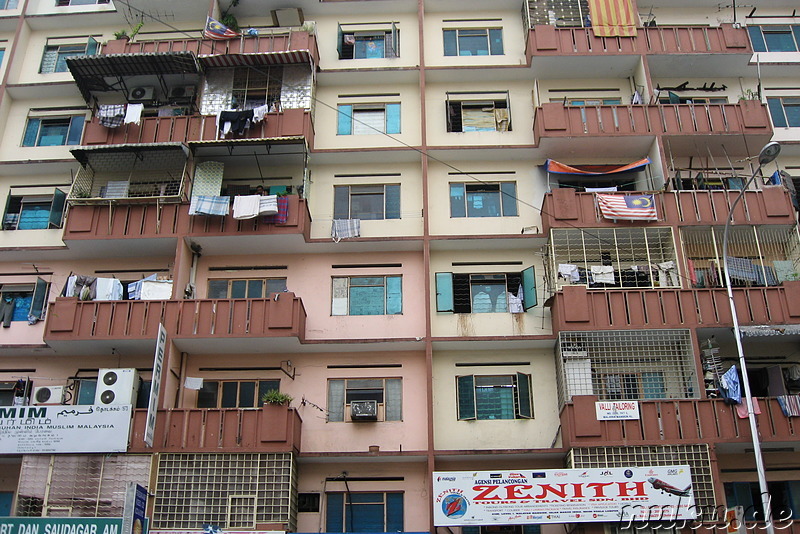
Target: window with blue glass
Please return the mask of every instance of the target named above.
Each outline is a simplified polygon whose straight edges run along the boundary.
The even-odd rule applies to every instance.
[[[437,312],[470,313],[520,313],[537,305],[538,301],[534,266],[531,266],[520,272],[504,273],[459,273],[439,272],[435,274]]]
[[[86,115],[77,115],[70,117],[49,117],[45,118],[29,117],[23,138],[22,147],[76,145],[80,144]]]
[[[0,319],[3,327],[9,327],[12,322],[38,320],[44,317],[49,285],[44,279],[37,278],[36,282],[31,284],[0,284]]]
[[[70,43],[57,43],[60,39],[49,39],[48,43],[45,47],[43,54],[39,72],[44,74],[51,73],[64,72],[68,71],[67,58],[85,55],[94,55],[98,53],[99,42],[92,37],[88,37],[85,42],[75,42],[72,38]]]
[[[395,134],[401,133],[400,114],[400,103],[377,103],[375,104],[343,104],[338,106],[337,123],[337,135],[356,135]]]
[[[350,219],[371,220],[400,219],[400,184],[377,184],[375,185],[346,185],[334,187],[334,219]]]
[[[0,0],[0,10],[8,10],[17,8],[20,0]]]
[[[531,391],[531,376],[522,372],[509,375],[469,375],[456,377],[457,381],[457,408],[459,420],[495,420],[528,419],[533,418],[533,409]]]
[[[800,97],[768,97],[767,102],[774,127],[800,127]]]
[[[748,30],[753,48],[754,52],[795,52],[800,50],[800,26],[796,25],[768,25],[766,26],[748,26]]]
[[[504,55],[502,31],[502,28],[481,28],[465,29],[447,29],[443,30],[444,49],[444,56],[477,56],[500,55]]]
[[[339,25],[338,32],[337,48],[339,59],[374,59],[399,57],[399,31],[396,22],[380,24],[359,23]]]
[[[771,499],[772,520],[778,522],[800,519],[800,481],[772,481],[767,483]],[[763,506],[758,482],[726,482],[724,485],[727,507],[740,506],[744,507],[745,521],[763,521]]]
[[[476,183],[450,183],[450,207],[451,217],[502,217],[517,216],[516,182],[498,182],[492,183],[478,182]]]
[[[332,301],[332,315],[336,316],[347,315],[394,315],[402,313],[402,276],[391,276],[334,277],[332,281],[333,296]]]
[[[7,197],[6,207],[3,219],[3,230],[26,230],[37,229],[60,228],[62,224],[66,197],[66,192],[56,188],[53,195],[33,195],[23,196],[11,195]]]
[[[404,512],[403,493],[397,492],[378,492],[362,493],[349,492],[345,493],[326,493],[326,531],[339,533],[346,532],[402,532],[404,528]]]

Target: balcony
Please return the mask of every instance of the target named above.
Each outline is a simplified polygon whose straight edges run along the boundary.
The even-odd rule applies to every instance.
[[[144,440],[147,410],[134,410],[129,450],[130,453],[179,452],[299,452],[301,440],[301,429],[302,421],[296,410],[288,407],[267,405],[259,409],[171,409],[158,411],[153,447],[145,447]]]
[[[742,419],[737,416],[735,407],[728,405],[721,399],[669,400],[639,400],[640,420],[598,421],[595,414],[595,396],[574,396],[572,402],[566,404],[561,413],[564,447],[594,446],[601,443],[606,446],[658,444],[662,442],[675,443],[738,442],[751,443],[751,434],[747,417]],[[761,413],[756,416],[761,440],[767,442],[796,442],[800,437],[800,424],[797,420],[784,416],[776,398],[759,398]]]
[[[57,298],[49,307],[44,337],[45,341],[58,352],[81,354],[110,354],[113,348],[125,353],[152,352],[160,323],[164,324],[170,339],[180,351],[195,353],[261,353],[265,351],[264,340],[270,338],[269,351],[292,350],[305,340],[306,313],[301,299],[290,292],[274,294],[272,298],[250,299],[216,299],[153,301],[80,301],[75,298]]]
[[[740,190],[687,190],[655,193],[655,200],[660,224],[683,226],[714,225],[724,225],[731,211],[731,207]],[[552,228],[594,227],[599,228],[619,227],[626,223],[619,223],[602,217],[596,205],[593,193],[579,193],[571,188],[558,188],[545,195],[542,210],[543,231],[547,233]],[[734,210],[733,223],[781,225],[794,223],[794,211],[788,191],[781,186],[764,186],[761,190],[746,191],[742,201]],[[640,222],[632,222],[638,225],[645,224]]]
[[[302,109],[288,109],[281,112],[270,112],[261,123],[252,126],[241,136],[230,136],[221,141],[217,129],[216,115],[197,115],[166,117],[144,117],[139,124],[128,124],[113,129],[100,125],[97,116],[85,125],[84,145],[185,143],[214,141],[235,143],[236,141],[260,139],[304,138],[309,146],[313,146],[314,131],[310,111]]]
[[[719,27],[701,26],[669,26],[647,27],[639,29],[639,35],[643,38],[646,54],[716,54],[746,54],[748,61],[752,51],[746,28],[742,27],[738,28],[729,23],[723,23]]]
[[[566,286],[555,294],[552,308],[553,328],[555,332],[562,331],[646,329],[715,327],[733,326],[727,293],[724,288],[704,289],[651,289],[587,290],[585,285]],[[782,286],[742,288],[734,288],[734,296],[739,322],[741,326],[800,324],[800,282],[783,282]]]

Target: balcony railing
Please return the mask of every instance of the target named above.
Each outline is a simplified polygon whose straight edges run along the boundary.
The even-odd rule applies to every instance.
[[[725,288],[704,289],[629,289],[614,291],[592,291],[583,286],[564,286],[555,294],[552,310],[554,331],[585,330],[603,330],[715,327],[732,326],[732,318]],[[781,286],[767,287],[735,288],[734,295],[739,323],[743,325],[761,325],[800,324],[800,282],[783,282]]]
[[[147,204],[111,206],[107,205],[79,205],[70,207],[64,230],[63,240],[67,241],[105,239],[154,239],[187,235],[198,236],[242,236],[292,234],[300,234],[308,238],[310,234],[311,217],[305,200],[295,195],[287,195],[289,206],[286,224],[265,223],[259,218],[244,220],[236,220],[230,215],[226,217],[195,217],[188,214],[189,204]]]
[[[752,442],[748,419],[738,417],[735,406],[728,405],[721,399],[667,400],[639,400],[640,419],[636,420],[597,421],[594,402],[598,399],[594,396],[577,396],[563,407],[561,414],[561,422],[565,447],[579,447],[601,443],[605,446],[668,443],[693,443],[723,441]],[[760,438],[767,442],[787,442],[800,440],[800,421],[784,415],[776,398],[758,398],[761,414],[756,416]]]
[[[593,55],[624,54],[641,54],[639,37],[601,37],[595,36],[591,28],[573,27],[558,27],[547,25],[534,25],[529,35],[528,48],[528,56]]]
[[[742,27],[738,28],[728,22],[717,27],[699,26],[671,26],[645,27],[638,30],[643,37],[646,48],[648,54],[690,54],[694,53],[711,54],[729,53],[752,54],[752,50],[746,28]]]
[[[679,226],[724,224],[731,212],[731,207],[740,190],[709,190],[703,191],[687,190],[655,193],[655,201],[660,224],[679,225]],[[596,204],[594,193],[579,193],[571,188],[558,188],[545,195],[542,210],[542,220],[544,232],[548,232],[550,228],[561,227],[572,228],[576,226],[603,227],[618,227],[620,223],[602,217]],[[794,211],[788,191],[782,186],[765,186],[760,190],[746,191],[742,200],[736,208],[733,217],[734,223],[783,225],[794,223]]]
[[[170,117],[144,117],[139,124],[130,124],[111,129],[100,125],[97,118],[86,124],[83,141],[85,145],[126,144],[181,143],[204,141],[212,141],[220,139],[217,127],[217,117],[210,115],[191,115]],[[269,113],[263,121],[250,127],[242,136],[227,136],[226,140],[233,142],[245,139],[267,139],[291,137],[304,137],[309,145],[313,145],[314,131],[310,112],[302,109],[288,109],[281,112]]]
[[[44,338],[46,342],[57,342],[91,340],[156,340],[159,322],[163,324],[172,339],[191,338],[235,339],[240,338],[295,337],[302,341],[305,336],[306,313],[301,299],[290,292],[279,294],[281,298],[274,300],[269,298],[247,299],[216,299],[149,301],[80,301],[75,298],[58,298],[50,304]]]
[[[771,134],[771,127],[766,106],[757,101],[744,101],[736,104],[680,104],[565,106],[561,103],[545,103],[535,110],[534,133],[537,144],[543,138],[617,136],[643,136],[666,135],[673,136],[723,134],[731,135]]]
[[[158,411],[153,447],[145,447],[144,440],[147,410],[134,411],[129,451],[133,453],[176,452],[299,452],[302,421],[296,410],[283,406],[267,406],[257,409],[171,409]]]

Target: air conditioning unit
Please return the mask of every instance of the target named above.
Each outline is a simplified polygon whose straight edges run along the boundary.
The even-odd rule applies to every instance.
[[[34,388],[33,393],[32,403],[36,405],[45,404],[62,404],[64,397],[64,386],[43,386]]]
[[[169,92],[169,99],[171,102],[184,101],[190,101],[194,99],[196,92],[196,87],[192,85],[185,86],[176,86],[171,88]]]
[[[121,369],[100,369],[99,372],[94,403],[97,405],[130,405],[135,403],[139,385],[139,380],[137,371],[133,368],[123,368]]]
[[[376,400],[360,400],[360,401],[351,401],[351,419],[355,421],[376,421],[378,417],[378,405]]]
[[[142,102],[147,101],[151,101],[154,99],[155,89],[153,86],[139,86],[131,89],[128,94],[128,100],[134,102],[132,101]]]

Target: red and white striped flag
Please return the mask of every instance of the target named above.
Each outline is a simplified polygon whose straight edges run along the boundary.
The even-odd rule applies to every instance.
[[[241,34],[233,30],[216,20],[210,17],[207,17],[207,22],[203,32],[204,39],[223,40],[239,37]]]
[[[654,195],[650,194],[638,195],[624,195],[602,194],[597,193],[596,196],[598,205],[603,216],[608,219],[641,220],[658,220],[656,208],[654,201]]]

